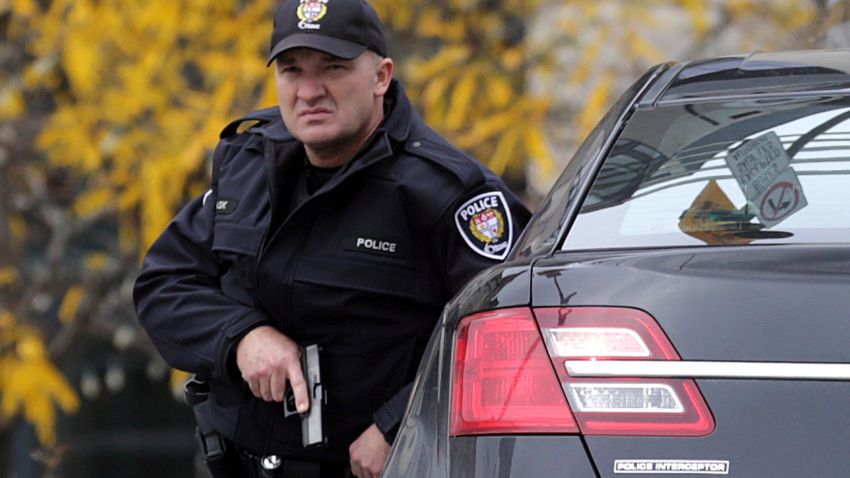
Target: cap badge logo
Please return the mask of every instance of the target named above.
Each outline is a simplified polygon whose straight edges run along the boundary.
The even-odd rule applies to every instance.
[[[481,255],[492,259],[501,260],[506,257],[512,242],[512,228],[510,211],[502,193],[498,191],[494,191],[478,195],[461,205],[455,212],[455,221],[462,238],[472,250]]]
[[[306,30],[317,30],[322,26],[314,22],[317,22],[325,16],[327,12],[327,4],[328,0],[301,0],[296,12],[300,21],[298,24],[299,29]]]

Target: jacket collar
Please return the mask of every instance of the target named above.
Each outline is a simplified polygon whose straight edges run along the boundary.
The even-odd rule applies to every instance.
[[[387,95],[388,113],[384,120],[382,127],[386,130],[388,135],[394,140],[401,142],[405,141],[410,133],[411,123],[415,115],[413,108],[402,86],[398,80],[392,79]]]
[[[275,120],[262,126],[259,130],[260,134],[270,140],[277,142],[295,141],[295,139],[286,128],[278,111]]]

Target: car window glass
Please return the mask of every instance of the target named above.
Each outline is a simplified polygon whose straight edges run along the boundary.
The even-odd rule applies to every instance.
[[[582,158],[591,158],[590,152],[598,154],[604,143],[607,133],[601,127],[592,132],[574,158],[565,169],[561,176],[541,203],[539,210],[528,224],[515,249],[515,257],[528,257],[541,252],[549,252],[555,246],[564,223],[567,219],[566,211],[569,205],[575,198],[578,184],[593,163]]]
[[[563,250],[704,245],[847,242],[850,237],[850,187],[850,100],[833,98],[775,99],[668,105],[636,112],[606,159],[564,243]]]

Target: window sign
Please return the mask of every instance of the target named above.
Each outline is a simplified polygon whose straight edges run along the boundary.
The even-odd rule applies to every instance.
[[[726,162],[750,204],[754,209],[761,223],[769,228],[779,223],[807,205],[803,190],[795,172],[790,166],[790,159],[777,134],[771,131],[748,141],[727,155]]]

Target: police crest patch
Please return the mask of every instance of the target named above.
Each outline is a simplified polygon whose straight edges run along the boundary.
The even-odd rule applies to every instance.
[[[327,0],[302,0],[297,8],[296,13],[300,21],[298,25],[300,29],[318,30],[322,26],[315,22],[317,22],[323,18],[328,11]]]
[[[513,229],[509,207],[502,192],[496,191],[481,194],[469,200],[459,207],[455,213],[455,221],[460,234],[473,251],[485,257],[498,260],[502,260],[506,257],[512,243]]]

